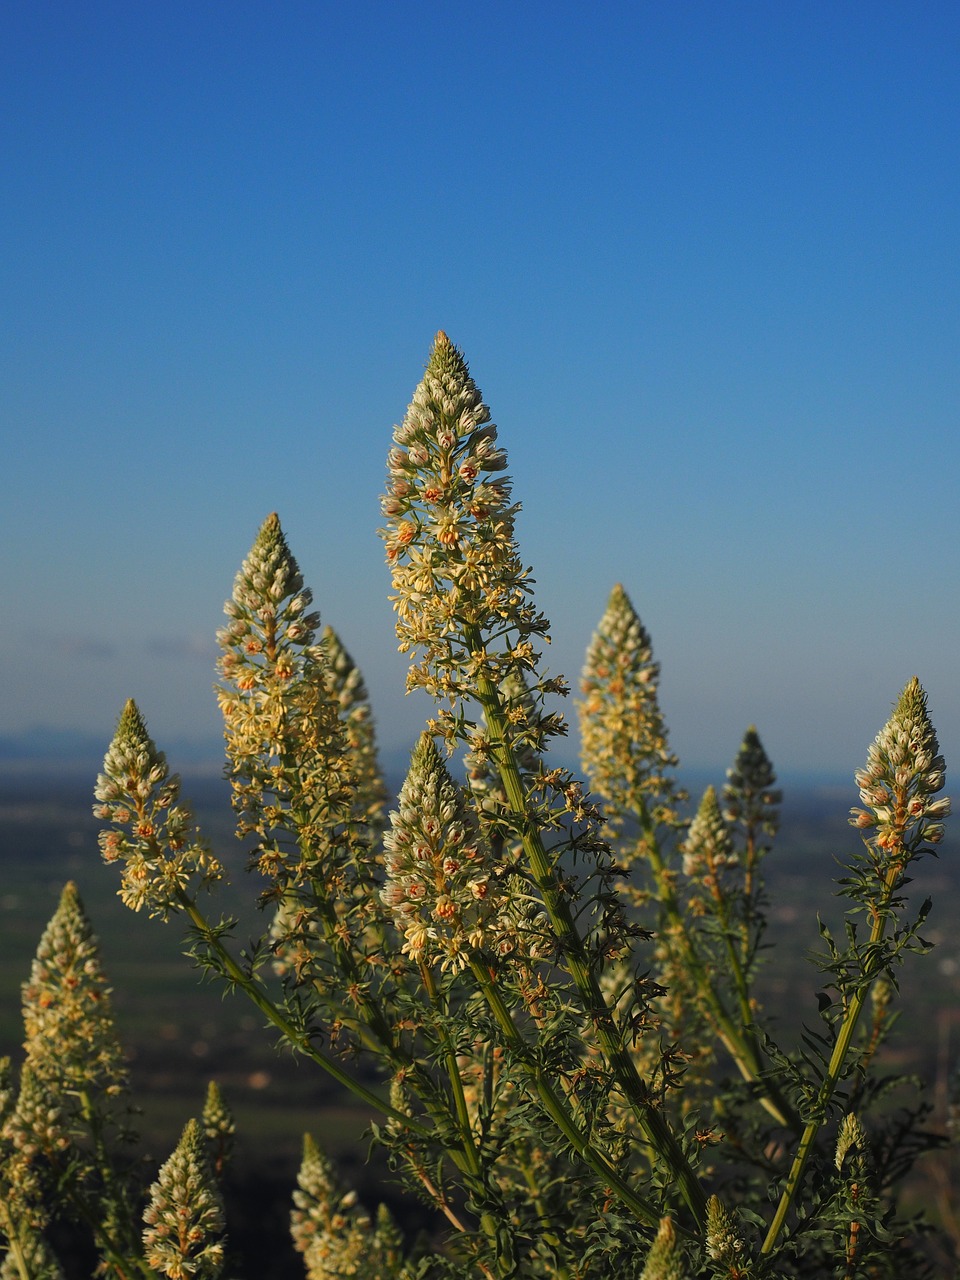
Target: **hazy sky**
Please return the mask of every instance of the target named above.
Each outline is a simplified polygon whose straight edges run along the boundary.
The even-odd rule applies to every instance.
[[[725,765],[754,721],[780,771],[856,769],[907,678],[921,676],[949,764],[960,765],[958,416],[960,315],[960,7],[949,3],[822,2],[388,3],[16,0],[6,7],[0,49],[0,419],[3,447],[1,735],[46,725],[110,736],[125,697],[136,696],[158,741],[215,740],[219,731],[211,687],[221,604],[263,517],[276,508],[320,608],[365,669],[387,751],[413,743],[428,707],[404,696],[378,528],[385,453],[440,326],[463,348],[498,424],[524,511],[517,530],[555,632],[548,665],[575,678],[612,583],[622,580],[654,638],[673,745],[690,765]]]

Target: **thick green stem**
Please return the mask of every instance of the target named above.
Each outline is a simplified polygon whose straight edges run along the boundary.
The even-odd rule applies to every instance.
[[[825,1120],[827,1106],[835,1090],[871,985],[883,966],[876,954],[885,933],[889,903],[901,876],[901,866],[894,863],[887,872],[881,901],[875,907],[876,912],[866,953],[869,967],[852,997],[836,1040],[827,1071],[817,1097],[815,1111],[804,1130],[773,1219],[761,1249],[761,1254],[769,1254],[773,1250],[798,1191],[818,1134]]]
[[[0,1225],[5,1236],[10,1254],[16,1265],[20,1280],[33,1280],[20,1239],[18,1230],[13,1222],[9,1209],[6,1205],[0,1203]]]
[[[569,904],[561,892],[541,834],[527,819],[525,793],[498,690],[489,676],[477,676],[477,696],[481,704],[491,742],[491,751],[507,796],[509,806],[521,823],[521,838],[526,857],[561,948],[563,960],[578,989],[585,1009],[593,1021],[604,1055],[654,1152],[667,1167],[678,1186],[682,1197],[701,1227],[706,1221],[706,1195],[673,1132],[658,1109],[649,1101],[649,1093],[619,1035],[586,953],[586,949],[570,911]],[[483,650],[479,635],[467,636],[468,645],[474,653]]]
[[[565,1103],[541,1069],[529,1063],[527,1046],[481,958],[473,957],[470,963],[472,971],[509,1045],[526,1074],[532,1088],[547,1113],[573,1148],[607,1187],[647,1225],[657,1227],[661,1215],[659,1209],[632,1189],[578,1127]]]

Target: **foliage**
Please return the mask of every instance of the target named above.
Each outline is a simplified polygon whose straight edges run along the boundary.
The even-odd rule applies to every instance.
[[[132,910],[184,918],[197,963],[252,1001],[290,1047],[381,1114],[372,1131],[399,1179],[436,1211],[436,1235],[407,1245],[386,1211],[368,1215],[308,1136],[291,1225],[309,1277],[640,1277],[645,1280],[924,1276],[923,1225],[902,1217],[897,1191],[915,1158],[934,1143],[915,1098],[898,1110],[875,1053],[890,1027],[899,964],[927,948],[903,890],[912,864],[942,839],[944,766],[919,682],[910,680],[857,777],[861,804],[852,814],[864,844],[839,883],[849,904],[842,937],[821,928],[822,1007],[783,1042],[755,995],[767,924],[763,864],[775,841],[780,791],[755,727],[748,730],[720,795],[711,787],[688,820],[661,711],[651,641],[622,586],[615,587],[588,652],[579,707],[585,786],[547,754],[566,727],[552,700],[568,691],[540,662],[549,633],[515,540],[516,512],[496,428],[460,352],[441,333],[389,453],[384,538],[401,650],[412,655],[407,687],[425,689],[437,701],[388,822],[365,683],[341,641],[317,614],[276,514],[264,521],[227,602],[218,691],[238,835],[247,844],[265,918],[261,936],[243,948],[204,903],[223,874],[133,702],[124,708],[96,790],[103,856],[120,868],[120,894]],[[23,993],[27,1051],[16,1085],[9,1064],[0,1086],[0,1226],[8,1245],[3,1280],[57,1276],[53,1219],[79,1224],[93,1240],[103,1275],[219,1276],[224,1260],[224,1219],[219,1184],[234,1128],[216,1086],[149,1190],[136,1179],[121,1108],[127,1086],[93,938],[75,890],[68,885]]]

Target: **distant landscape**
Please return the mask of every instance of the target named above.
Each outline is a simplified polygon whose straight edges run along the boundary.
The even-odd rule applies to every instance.
[[[101,941],[104,965],[112,982],[118,1030],[130,1056],[134,1101],[145,1110],[136,1122],[153,1169],[169,1154],[186,1119],[199,1112],[207,1079],[216,1078],[237,1117],[238,1147],[229,1202],[234,1216],[228,1228],[246,1275],[269,1279],[303,1274],[286,1236],[289,1199],[299,1161],[302,1132],[309,1128],[332,1151],[367,1203],[396,1196],[363,1135],[370,1118],[314,1071],[275,1049],[273,1038],[247,1003],[199,980],[182,953],[181,929],[128,912],[117,898],[117,872],[100,861],[90,800],[96,765],[84,759],[10,760],[0,762],[0,1053],[18,1057],[21,1038],[19,992],[41,933],[66,879],[75,880]],[[784,1006],[786,1025],[804,1008],[810,1025],[816,1024],[816,973],[804,957],[818,942],[816,911],[826,909],[828,924],[837,925],[843,908],[827,887],[838,871],[835,858],[855,849],[857,837],[847,824],[847,809],[857,798],[852,784],[796,785],[786,784],[781,835],[767,865],[771,905],[764,1001],[772,1012]],[[909,893],[935,901],[924,937],[936,946],[933,957],[907,964],[902,979],[902,1019],[886,1052],[890,1068],[903,1074],[916,1072],[933,1084],[934,1126],[944,1128],[950,1079],[960,1053],[960,937],[953,926],[960,887],[955,843],[946,842],[939,859],[922,862]],[[255,913],[256,886],[244,872],[244,857],[233,836],[228,790],[211,765],[185,774],[184,790],[202,828],[230,867],[234,882],[222,891],[223,912],[239,916],[238,938]],[[945,1166],[939,1156],[915,1194],[945,1217],[952,1213]],[[398,1202],[407,1226],[424,1220],[421,1208]],[[686,779],[692,791],[723,776]]]

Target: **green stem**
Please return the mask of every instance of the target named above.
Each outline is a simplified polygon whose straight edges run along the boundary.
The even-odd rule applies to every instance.
[[[724,933],[735,979],[743,1026],[739,1028],[731,1017],[691,937],[679,905],[671,876],[664,862],[645,804],[641,799],[639,813],[643,831],[646,856],[654,876],[661,908],[673,931],[667,935],[668,941],[674,939],[679,947],[682,961],[698,994],[704,997],[715,1033],[728,1051],[743,1079],[761,1090],[760,1103],[778,1124],[800,1131],[801,1120],[774,1082],[762,1076],[762,1061],[756,1037],[746,1029],[753,1020],[744,975],[725,928]]]
[[[470,967],[506,1039],[547,1113],[573,1148],[606,1186],[646,1224],[655,1227],[659,1224],[661,1214],[657,1207],[636,1193],[624,1180],[576,1124],[562,1099],[541,1069],[528,1062],[528,1049],[481,958],[471,957]]]
[[[863,980],[851,999],[837,1038],[824,1079],[818,1094],[814,1113],[805,1128],[773,1219],[761,1249],[761,1255],[772,1252],[798,1191],[819,1131],[825,1120],[827,1106],[835,1090],[871,985],[882,967],[876,952],[885,932],[887,920],[887,909],[901,874],[901,865],[895,864],[887,870],[881,899],[877,906],[867,950],[868,968],[863,974]]]
[[[206,945],[216,956],[222,970],[236,987],[240,988],[255,1005],[282,1034],[289,1044],[321,1066],[329,1075],[352,1092],[371,1108],[402,1124],[406,1128],[425,1138],[433,1136],[427,1128],[398,1110],[352,1077],[337,1062],[315,1046],[274,1004],[259,985],[237,962],[221,941],[191,898],[181,889],[176,892],[178,900]]]
[[[481,1165],[475,1146],[470,1118],[456,1057],[456,1053],[447,1028],[444,1009],[431,972],[425,964],[420,964],[420,971],[425,990],[438,1015],[438,1023],[448,1077],[454,1100],[462,1151],[466,1167],[463,1171],[479,1190],[486,1191]],[[497,1225],[494,1215],[488,1210],[480,1214],[481,1227],[499,1256]],[[498,1265],[502,1269],[505,1263],[498,1258]]]
[[[78,1093],[82,1115],[90,1134],[95,1160],[103,1180],[104,1191],[116,1203],[122,1202],[118,1190],[119,1180],[104,1137],[102,1118],[87,1090],[81,1089]],[[97,1241],[110,1256],[109,1261],[119,1270],[121,1264],[126,1265],[130,1262],[145,1275],[153,1274],[140,1257],[138,1233],[134,1230],[134,1240],[116,1241],[107,1235],[102,1224],[97,1225],[94,1214],[88,1208],[86,1215]],[[74,1196],[78,1203],[87,1204],[83,1196],[78,1193]],[[130,1223],[120,1222],[118,1228],[128,1227]]]
[[[587,958],[585,946],[571,914],[568,902],[560,891],[540,832],[527,821],[524,789],[496,684],[486,675],[477,675],[477,697],[481,704],[491,742],[491,749],[511,808],[522,824],[521,838],[528,861],[562,951],[565,964],[578,989],[585,1009],[593,1022],[605,1056],[650,1145],[677,1182],[682,1197],[701,1226],[706,1222],[706,1196],[676,1137],[660,1112],[650,1103],[648,1090],[615,1028],[614,1021]],[[473,653],[484,650],[478,633],[467,632],[467,646]]]
[[[0,1202],[0,1210],[3,1233],[6,1237],[9,1253],[13,1258],[21,1280],[33,1280],[20,1239],[19,1232],[12,1220],[8,1207]]]

